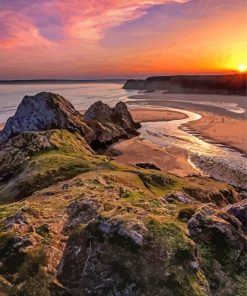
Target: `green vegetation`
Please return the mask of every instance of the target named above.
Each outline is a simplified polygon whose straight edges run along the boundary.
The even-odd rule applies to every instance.
[[[79,135],[63,131],[51,131],[47,136],[51,146],[44,149],[34,149],[21,160],[18,172],[5,184],[0,185],[1,203],[8,202],[0,207],[0,246],[1,258],[6,257],[0,270],[9,281],[0,280],[0,292],[10,295],[18,290],[18,296],[50,296],[50,286],[57,274],[57,268],[62,259],[67,268],[59,279],[66,287],[78,283],[80,293],[89,287],[93,295],[95,287],[108,283],[101,295],[111,294],[113,290],[107,290],[113,281],[116,292],[125,293],[126,288],[130,294],[165,296],[169,295],[190,296],[202,296],[215,295],[229,296],[226,291],[235,292],[239,296],[244,296],[244,283],[242,274],[233,268],[225,273],[225,268],[230,266],[224,256],[232,250],[224,248],[225,242],[221,236],[212,234],[209,243],[193,240],[188,235],[187,225],[188,221],[201,205],[202,201],[215,193],[219,197],[222,192],[230,200],[229,186],[210,179],[192,177],[180,178],[163,173],[145,169],[140,169],[119,164],[103,156],[96,156]],[[167,203],[166,197],[171,193],[179,191],[188,193],[190,189],[195,200],[194,204]],[[7,218],[22,213],[25,219],[14,221],[12,227],[6,228]],[[105,231],[99,230],[99,221],[104,221]],[[226,285],[228,281],[232,286],[232,290],[228,287],[224,290],[221,286]],[[8,269],[14,261],[16,266],[13,271]],[[20,244],[28,241],[27,245]]]
[[[39,248],[34,248],[26,254],[24,262],[21,266],[19,270],[20,276],[24,279],[35,276],[40,273],[41,269],[47,264],[47,255],[46,251],[44,247],[37,247]]]
[[[195,205],[191,205],[189,206],[183,207],[179,210],[178,215],[177,217],[179,221],[184,222],[186,223],[193,215],[193,213],[194,215],[196,211],[196,207]]]
[[[152,219],[149,221],[147,226],[152,236],[153,242],[156,244],[162,245],[165,249],[173,250],[174,254],[173,255],[178,264],[182,263],[186,260],[192,260],[194,257],[194,249],[193,245],[190,240],[185,237],[183,229],[179,228],[179,223],[171,221],[167,219],[163,220],[164,218],[160,220],[160,221],[156,219]]]

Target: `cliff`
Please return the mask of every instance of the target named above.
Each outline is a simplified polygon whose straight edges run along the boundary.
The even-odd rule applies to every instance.
[[[197,93],[214,94],[237,95],[247,95],[247,74],[235,74],[233,75],[184,75],[164,76],[150,77],[145,80],[127,80],[123,87],[125,89],[148,90],[146,91],[159,90],[165,90],[171,93]]]

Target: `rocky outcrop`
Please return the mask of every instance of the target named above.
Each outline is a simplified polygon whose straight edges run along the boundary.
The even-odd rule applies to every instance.
[[[208,204],[201,207],[191,218],[188,222],[188,228],[190,237],[197,243],[198,253],[204,266],[204,271],[208,279],[213,295],[224,295],[228,293],[232,295],[235,284],[238,285],[238,282],[231,285],[229,285],[232,277],[236,274],[244,275],[246,264],[246,255],[245,257],[247,242],[246,237],[242,229],[242,223],[233,215],[224,211],[219,210],[214,204]]]
[[[115,107],[111,108],[107,105],[99,101],[91,106],[86,112],[84,116],[74,108],[72,104],[63,97],[57,94],[47,92],[43,92],[32,96],[25,96],[18,107],[14,116],[9,118],[4,128],[0,133],[0,143],[5,142],[14,137],[24,132],[31,131],[41,131],[55,129],[65,129],[74,133],[76,132],[83,136],[89,145],[96,149],[101,148],[105,148],[110,144],[121,138],[127,138],[138,134],[136,129],[140,127],[140,123],[135,123],[125,104],[121,102],[117,103]]]
[[[246,85],[247,78],[246,74],[237,75],[239,74],[234,74],[232,75],[182,75],[166,76],[150,77],[145,80],[127,80],[123,87],[125,89],[150,90],[165,90],[172,93],[200,93],[211,94],[242,95],[246,95],[247,83]]]
[[[37,189],[43,188],[52,184],[54,181],[63,180],[88,169],[92,162],[88,162],[93,158],[94,153],[90,146],[96,150],[106,147],[121,138],[128,138],[138,134],[136,129],[141,125],[134,122],[125,104],[120,102],[113,108],[111,108],[102,102],[98,102],[91,106],[84,116],[74,109],[73,105],[60,95],[52,93],[45,92],[32,96],[25,96],[17,109],[16,114],[8,120],[4,128],[0,133],[0,193],[3,197],[0,201],[2,203],[6,200],[21,199],[27,196]],[[42,154],[47,156],[42,158]]]
[[[59,100],[63,108],[47,112],[62,118],[54,118],[55,125],[64,128],[52,129],[53,123],[47,125],[48,130],[24,131],[20,129],[17,135],[5,131],[5,135],[9,135],[10,139],[1,143],[0,156],[0,210],[0,295],[37,296],[77,296],[86,295],[145,296],[149,295],[162,296],[178,295],[189,296],[216,296],[245,295],[246,278],[244,274],[245,270],[246,237],[244,232],[246,204],[232,187],[209,178],[193,176],[182,179],[156,170],[150,163],[144,163],[144,169],[119,165],[103,155],[96,155],[89,145],[96,143],[101,147],[123,136],[128,137],[135,134],[138,126],[132,119],[122,102],[111,108],[101,102],[94,104],[83,117],[75,111],[72,122],[66,119],[71,110],[66,103]],[[46,126],[45,122],[40,126],[30,111],[32,106],[23,106],[29,113],[16,112],[25,119],[22,129],[42,128]],[[14,128],[17,119],[9,125]],[[44,107],[49,109],[48,98]],[[85,128],[84,133],[80,127],[82,123]],[[209,201],[215,204],[203,204]]]
[[[155,165],[151,163],[136,163],[136,166],[144,169],[149,169],[161,171],[159,170],[162,170]]]
[[[188,227],[190,236],[197,240],[208,242],[212,243],[219,252],[223,256],[234,256],[236,262],[245,249],[245,245],[246,241],[243,234],[241,230],[241,225],[240,221],[233,216],[225,212],[218,210],[214,204],[208,204],[201,207],[191,218],[188,223]],[[222,252],[225,248],[229,251],[224,254]]]
[[[191,188],[184,187],[183,189],[186,194],[198,201],[204,203],[213,203],[218,206],[221,207],[226,206],[226,205],[238,202],[240,200],[240,196],[233,190],[229,188],[228,190],[215,190],[215,188],[195,188],[189,187]]]
[[[43,92],[32,96],[25,96],[18,107],[14,116],[9,118],[3,130],[0,134],[0,142],[4,142],[13,137],[25,131],[40,131],[52,129],[66,129],[73,132],[77,131],[83,136],[89,139],[93,132],[85,123],[81,114],[77,111],[76,111],[71,103],[63,97],[57,94],[47,92]]]
[[[106,148],[107,145],[111,144],[121,138],[128,138],[134,136],[138,134],[136,130],[140,127],[140,124],[133,121],[132,117],[128,110],[126,105],[122,102],[117,103],[115,107],[111,108],[107,105],[99,101],[95,103],[85,112],[84,116],[87,123],[94,132],[94,134],[88,141],[95,150],[102,148]]]

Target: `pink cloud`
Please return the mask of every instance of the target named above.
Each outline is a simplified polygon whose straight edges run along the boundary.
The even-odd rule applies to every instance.
[[[12,0],[9,4],[2,7],[0,14],[1,23],[7,28],[1,37],[0,47],[20,46],[27,45],[45,44],[47,39],[55,42],[60,35],[64,38],[76,38],[94,42],[102,38],[106,30],[110,28],[121,24],[127,21],[136,19],[145,14],[148,8],[152,6],[165,3],[171,1],[167,0],[90,0],[86,1],[74,0],[66,0],[36,1],[32,3],[26,0],[22,1],[21,7],[18,1]],[[175,2],[183,3],[189,0],[172,0]]]

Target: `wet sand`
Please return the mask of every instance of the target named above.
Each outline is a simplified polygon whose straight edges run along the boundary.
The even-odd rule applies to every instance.
[[[211,112],[219,115],[228,116],[239,119],[247,119],[247,98],[243,96],[230,96],[216,95],[194,94],[174,94],[164,93],[164,91],[155,91],[148,93],[144,92],[137,95],[131,96],[128,102],[129,106],[133,105],[142,105],[144,104],[148,106],[152,105],[155,106],[163,106],[180,109],[199,111]],[[229,108],[232,104],[236,104],[238,107],[240,113],[236,112],[230,112]],[[205,104],[201,103],[205,102]]]
[[[246,154],[247,152],[247,120],[246,116],[247,102],[247,97],[229,96],[196,95],[184,94],[168,94],[160,91],[156,91],[151,93],[145,93],[138,95],[132,96],[128,103],[131,108],[132,103],[133,105],[144,104],[151,109],[151,105],[156,106],[160,106],[176,108],[178,109],[191,111],[201,115],[202,119],[187,123],[186,126],[193,131],[210,140],[220,143],[228,145]],[[233,112],[228,109],[225,110],[223,100],[227,104],[226,108],[230,107],[232,103],[238,105],[240,110],[245,108],[245,112],[241,113]],[[207,101],[212,104],[221,102],[222,107],[202,104],[200,103]],[[192,103],[184,102],[181,100],[186,100],[195,101]]]
[[[148,122],[163,121],[167,121],[183,119],[188,118],[186,117],[188,116],[181,112],[182,113],[179,112],[166,110],[162,110],[151,108],[139,108],[135,109],[129,109],[134,120],[138,122]]]
[[[185,126],[200,134],[205,137],[213,140],[216,142],[225,144],[234,147],[243,152],[247,155],[247,120],[237,119],[226,116],[218,115],[212,113],[200,111],[199,113],[202,117],[201,119],[187,123]]]
[[[120,155],[115,157],[115,161],[126,164],[135,166],[138,163],[149,163],[154,165],[163,171],[179,176],[187,176],[193,174],[198,174],[198,171],[191,166],[188,161],[188,153],[183,149],[173,147],[165,148],[138,137],[117,143],[112,147],[120,152]],[[187,114],[169,110],[161,110],[157,108],[142,108],[129,109],[134,120],[140,122],[148,122],[167,121],[178,120],[188,118]]]
[[[179,176],[185,176],[198,173],[188,162],[188,155],[185,150],[173,147],[169,148],[164,148],[154,144],[146,140],[137,137],[129,140],[123,141],[114,145],[113,148],[117,150],[121,153],[120,155],[115,157],[115,161],[125,164],[134,165],[138,163],[148,163],[153,164],[160,169],[166,172]]]

